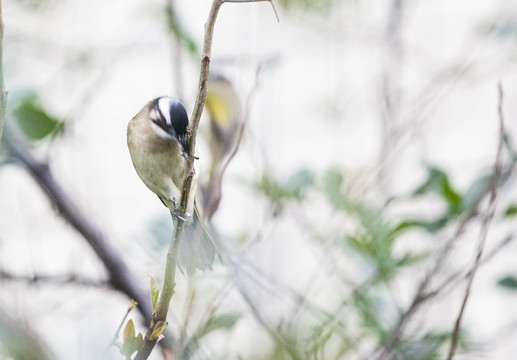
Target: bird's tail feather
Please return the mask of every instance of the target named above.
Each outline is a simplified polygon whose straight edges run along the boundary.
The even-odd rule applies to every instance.
[[[206,225],[200,215],[197,205],[195,203],[192,222],[184,227],[183,233],[183,237],[181,241],[178,259],[178,264],[181,271],[186,271],[188,275],[192,275],[198,270],[204,271],[207,270],[211,270],[215,259],[215,254],[217,253],[219,259],[222,260],[220,254],[212,237]]]

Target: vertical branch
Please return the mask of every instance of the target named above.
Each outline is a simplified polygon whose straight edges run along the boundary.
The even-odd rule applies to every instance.
[[[470,294],[475,275],[480,264],[489,228],[495,212],[497,196],[497,187],[502,169],[502,153],[504,141],[504,120],[502,106],[503,108],[503,89],[500,82],[498,87],[499,97],[498,111],[499,121],[499,140],[497,153],[490,185],[491,191],[490,197],[486,212],[482,222],[478,242],[478,247],[476,257],[468,278],[468,280],[460,310],[456,320],[453,332],[451,338],[451,343],[447,359],[452,360],[454,356],[457,347],[460,329],[463,317]]]
[[[175,97],[184,102],[184,93],[182,65],[181,31],[176,14],[175,0],[169,0],[167,4],[167,14],[170,36],[171,55],[173,62],[172,70],[173,72],[172,84],[173,83]]]
[[[192,115],[190,121],[187,135],[188,149],[188,158],[186,162],[181,203],[180,204],[180,216],[185,217],[191,187],[193,178],[195,172],[194,167],[194,155],[196,144],[196,137],[202,112],[205,104],[207,93],[207,84],[209,76],[210,60],[214,27],[218,12],[220,7],[224,2],[224,0],[213,0],[209,16],[205,26],[205,30],[203,46],[201,56],[201,64],[197,95]]]
[[[224,0],[213,0],[208,19],[205,25],[204,43],[203,44],[199,82],[198,93],[187,133],[188,149],[188,158],[185,163],[185,168],[181,200],[179,210],[179,217],[172,215],[175,228],[170,243],[166,261],[164,281],[162,289],[155,313],[154,313],[144,340],[144,344],[137,354],[134,360],[144,360],[148,358],[157,341],[157,338],[151,339],[156,325],[166,321],[168,311],[171,299],[174,294],[176,266],[177,262],[179,247],[183,231],[184,222],[178,217],[185,218],[188,205],[191,186],[195,172],[194,167],[194,154],[196,142],[196,137],[203,108],[206,100],[212,42],[215,23],[220,6],[223,4]]]
[[[5,89],[3,71],[3,44],[4,26],[2,12],[2,4],[0,0],[0,142],[1,142],[4,124],[5,123],[6,105],[7,95]]]
[[[205,27],[203,45],[201,56],[201,64],[197,95],[193,111],[187,131],[188,157],[185,162],[185,167],[180,205],[178,211],[178,216],[172,215],[175,228],[170,243],[166,261],[164,283],[156,309],[151,321],[145,337],[143,346],[136,355],[135,360],[144,360],[148,358],[158,339],[158,337],[153,336],[156,326],[166,321],[168,311],[171,299],[174,293],[176,267],[179,247],[185,223],[182,219],[185,219],[193,180],[195,173],[194,164],[197,133],[203,109],[206,101],[207,93],[207,84],[209,76],[210,60],[214,28],[220,6],[228,0],[213,0]],[[266,0],[242,0],[241,3],[264,1]]]
[[[391,0],[385,38],[386,47],[385,62],[381,80],[381,121],[382,133],[381,146],[379,156],[379,183],[383,191],[389,191],[390,183],[390,177],[389,172],[393,164],[388,158],[393,159],[393,156],[387,156],[393,152],[396,142],[396,132],[399,124],[401,92],[400,85],[400,72],[403,53],[401,35],[401,30],[403,23],[404,0]]]

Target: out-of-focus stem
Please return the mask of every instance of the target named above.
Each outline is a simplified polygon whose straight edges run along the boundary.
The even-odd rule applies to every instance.
[[[3,71],[3,44],[4,26],[2,14],[2,4],[0,0],[0,142],[2,138],[3,129],[5,121],[6,110],[6,106],[7,94],[5,90]]]

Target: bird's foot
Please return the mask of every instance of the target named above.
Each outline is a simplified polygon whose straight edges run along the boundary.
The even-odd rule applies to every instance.
[[[185,218],[181,216],[180,216],[175,210],[173,214],[174,218],[176,218],[178,220],[185,222],[187,221],[186,218]]]

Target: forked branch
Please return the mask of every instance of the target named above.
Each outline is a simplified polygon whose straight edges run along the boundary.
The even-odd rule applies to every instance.
[[[143,346],[137,354],[134,360],[144,360],[148,358],[158,339],[152,336],[157,325],[166,322],[167,315],[171,299],[174,293],[176,268],[180,243],[183,231],[184,223],[180,218],[186,218],[187,209],[189,201],[190,191],[195,173],[194,165],[197,134],[202,112],[205,105],[208,87],[207,86],[209,75],[211,51],[215,24],[219,10],[222,4],[226,2],[236,2],[243,3],[263,1],[267,1],[271,2],[271,0],[244,0],[240,1],[222,0],[213,0],[207,21],[205,27],[203,46],[201,56],[201,63],[198,87],[198,92],[187,132],[188,152],[183,180],[182,194],[180,204],[178,211],[178,217],[173,217],[174,227],[175,228],[169,246],[165,268],[164,282],[155,312],[149,326],[145,337]]]

